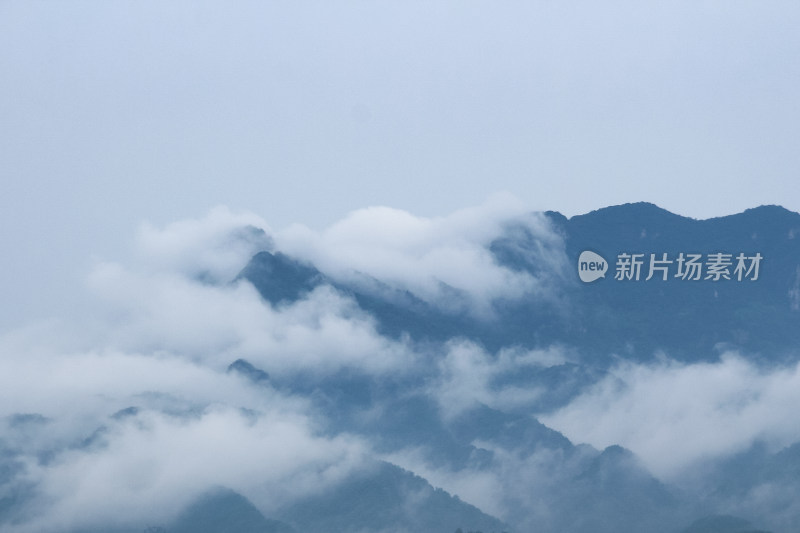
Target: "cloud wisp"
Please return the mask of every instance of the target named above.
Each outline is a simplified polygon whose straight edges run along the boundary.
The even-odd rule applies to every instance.
[[[61,531],[84,527],[138,524],[146,508],[148,520],[165,522],[209,486],[223,485],[242,493],[266,512],[298,497],[322,490],[360,466],[370,446],[357,436],[323,431],[324,422],[309,401],[266,383],[255,383],[226,369],[234,360],[244,358],[279,380],[300,374],[315,380],[345,369],[368,375],[400,371],[414,356],[406,344],[379,336],[373,319],[359,310],[352,300],[323,285],[296,302],[273,308],[247,281],[230,282],[252,255],[271,243],[268,233],[257,229],[259,218],[216,208],[205,219],[175,223],[163,229],[143,227],[136,241],[136,261],[131,265],[99,263],[89,277],[88,286],[96,301],[93,314],[7,333],[0,338],[0,418],[3,456],[13,476],[0,480],[3,492],[26,495],[13,511],[14,531]]]
[[[357,274],[366,275],[392,287],[409,291],[419,298],[444,309],[469,312],[481,316],[491,312],[492,301],[498,299],[516,299],[533,294],[542,289],[536,279],[528,273],[511,270],[499,264],[487,246],[506,231],[510,224],[520,224],[545,241],[556,238],[543,215],[529,212],[520,202],[508,195],[496,195],[481,206],[459,210],[447,216],[430,218],[415,216],[405,211],[386,207],[374,207],[358,210],[319,233],[301,225],[295,225],[275,234],[276,246],[290,255],[310,261],[325,273],[335,279],[358,281]]]
[[[511,383],[505,381],[509,376],[523,372],[528,369],[542,369],[563,364],[569,360],[563,351],[554,347],[544,350],[525,350],[518,348],[506,348],[493,355],[474,343],[462,340],[452,340],[444,348],[445,354],[438,362],[437,377],[430,386],[428,393],[436,399],[443,417],[448,420],[480,405],[484,405],[501,410],[510,410],[533,405],[545,391],[540,387]]]
[[[800,400],[800,365],[763,369],[738,354],[726,353],[718,362],[687,364],[664,360],[651,364],[621,363],[603,380],[569,404],[553,413],[541,417],[542,421],[577,442],[586,442],[600,448],[614,444],[620,444],[634,451],[656,475],[665,479],[676,480],[690,468],[707,461],[744,451],[758,440],[778,449],[800,440],[800,425],[794,412]]]

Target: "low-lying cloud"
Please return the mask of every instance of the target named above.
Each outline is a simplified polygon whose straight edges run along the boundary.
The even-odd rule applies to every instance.
[[[105,430],[88,446],[61,452],[50,462],[43,464],[28,460],[26,479],[37,483],[37,497],[28,504],[28,512],[35,518],[19,531],[62,530],[78,526],[130,525],[133,518],[147,510],[146,521],[166,523],[202,492],[212,486],[228,486],[249,497],[266,512],[299,496],[316,493],[358,467],[363,460],[364,447],[357,439],[344,436],[325,438],[316,436],[308,420],[301,415],[273,408],[266,412],[244,413],[229,406],[211,406],[195,416],[177,416],[154,411],[146,411],[107,423]]]
[[[170,274],[143,274],[127,270],[119,265],[103,264],[96,269],[91,278],[91,286],[103,304],[103,313],[114,321],[113,327],[105,333],[107,343],[124,350],[172,353],[222,369],[236,359],[243,358],[271,373],[279,374],[302,373],[324,375],[344,367],[356,368],[363,372],[372,373],[398,369],[407,363],[411,353],[402,342],[389,340],[377,334],[375,321],[359,309],[352,300],[325,286],[318,287],[304,299],[276,308],[266,303],[249,283],[243,281],[230,285],[210,285]]]
[[[502,383],[502,379],[531,367],[542,368],[559,365],[569,361],[562,351],[554,347],[546,350],[525,350],[518,348],[508,348],[500,350],[497,354],[491,354],[481,347],[471,342],[462,340],[455,340],[448,343],[445,348],[445,354],[438,362],[438,379],[433,382],[430,388],[430,394],[437,399],[441,412],[445,419],[451,419],[479,405],[484,405],[499,409],[512,409],[533,404],[544,392],[541,388],[528,385],[518,385]]]
[[[0,468],[0,494],[23,495],[15,510],[15,533],[64,531],[94,525],[139,524],[146,508],[150,523],[165,523],[202,491],[221,484],[246,495],[267,515],[282,505],[334,485],[380,451],[391,460],[503,518],[540,529],[564,525],[552,510],[585,494],[571,490],[575,479],[602,448],[619,443],[637,454],[649,470],[663,480],[675,481],[701,462],[729,457],[761,441],[775,450],[800,440],[800,427],[793,408],[800,403],[800,366],[763,368],[732,352],[713,363],[683,364],[664,358],[655,363],[622,362],[605,374],[580,366],[569,347],[488,349],[461,337],[440,343],[382,336],[379,324],[346,293],[322,283],[296,301],[270,304],[238,273],[258,250],[276,250],[313,263],[333,280],[360,284],[367,276],[393,290],[408,291],[439,308],[488,316],[500,300],[545,295],[564,265],[563,243],[541,215],[532,215],[504,196],[442,218],[424,218],[388,208],[361,209],[320,233],[298,226],[274,233],[259,217],[219,208],[204,218],[157,227],[143,226],[134,243],[134,262],[99,262],[87,278],[93,313],[0,335]],[[430,452],[457,424],[486,406],[522,420],[548,408],[539,419],[573,441],[594,446],[570,448],[514,438],[473,440],[470,458],[449,460]],[[369,441],[383,427],[370,417],[392,416],[391,406],[406,407],[402,395],[413,396],[433,414],[432,430],[440,431],[430,449],[401,435]],[[504,266],[487,246],[508,235],[510,255],[536,264],[530,273]],[[257,382],[227,367],[242,358],[270,376]],[[340,377],[352,378],[353,391],[338,390]],[[372,386],[385,396],[372,403]],[[333,405],[341,396],[352,404]]]
[[[537,213],[531,213],[518,201],[508,195],[497,195],[481,206],[457,211],[445,217],[424,218],[390,207],[374,207],[358,210],[321,232],[316,232],[304,226],[296,225],[275,234],[276,246],[290,255],[310,261],[334,279],[357,280],[356,274],[367,275],[392,287],[409,291],[421,299],[445,309],[482,314],[490,313],[492,300],[520,298],[543,289],[530,274],[512,270],[498,264],[487,246],[504,233],[510,223],[521,224],[532,233],[548,240],[556,238],[544,217]]]
[[[166,523],[199,493],[213,486],[227,486],[245,495],[266,513],[296,498],[325,489],[361,465],[370,445],[348,433],[331,434],[324,420],[309,401],[265,382],[253,383],[244,376],[226,370],[234,360],[245,359],[279,380],[301,374],[306,379],[320,379],[345,369],[367,375],[402,372],[416,357],[404,341],[387,340],[377,332],[374,319],[360,310],[354,301],[328,286],[320,286],[300,300],[273,308],[247,281],[232,281],[252,255],[272,243],[259,218],[216,208],[204,219],[174,223],[162,229],[144,226],[135,243],[136,261],[128,265],[105,262],[97,265],[88,278],[89,293],[95,300],[94,313],[30,327],[0,336],[0,444],[10,477],[0,478],[0,491],[20,498],[13,510],[14,531],[63,531],[81,527]]]
[[[212,282],[227,282],[234,278],[248,260],[257,252],[271,249],[273,245],[269,227],[263,219],[251,213],[235,213],[223,205],[213,209],[203,218],[177,221],[160,228],[146,222],[141,225],[136,236],[134,252],[141,265],[153,272],[172,272],[194,278]]]
[[[800,402],[800,366],[764,369],[736,353],[727,353],[718,362],[686,364],[665,360],[652,364],[620,363],[607,377],[568,405],[551,414],[540,417],[544,423],[562,432],[573,441],[589,443],[599,448],[618,443],[635,452],[654,473],[663,478],[673,480],[700,462],[730,455],[746,450],[756,441],[766,442],[777,449],[800,440],[800,421],[796,415],[796,407]]]

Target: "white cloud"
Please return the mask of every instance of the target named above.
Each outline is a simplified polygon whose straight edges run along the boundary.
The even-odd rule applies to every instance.
[[[14,531],[61,531],[77,526],[166,521],[201,491],[215,485],[225,485],[244,494],[267,512],[295,497],[323,489],[358,466],[369,446],[349,435],[321,436],[317,430],[317,414],[306,401],[224,371],[234,356],[244,356],[271,372],[332,372],[349,365],[367,371],[384,371],[405,353],[402,346],[383,341],[366,318],[351,315],[352,304],[328,288],[319,289],[306,300],[280,310],[269,308],[248,284],[214,287],[171,275],[136,274],[116,265],[103,265],[96,271],[91,285],[116,308],[116,317],[105,322],[105,335],[82,340],[97,347],[87,351],[67,351],[60,345],[59,328],[34,328],[0,338],[0,421],[3,425],[3,446],[27,467],[17,480],[35,484],[38,496],[28,506],[29,520]],[[140,408],[139,414],[117,420],[110,415],[131,405]],[[32,424],[12,424],[16,413],[38,413]],[[95,445],[75,448],[95,433],[99,438]],[[53,457],[41,463],[40,454]]]
[[[566,406],[554,413],[540,418],[544,423],[562,432],[574,442],[587,442],[599,448],[618,443],[634,451],[657,476],[672,480],[700,461],[726,456],[747,449],[757,438],[778,448],[800,440],[800,426],[795,407],[800,401],[800,366],[763,370],[737,354],[725,354],[718,363],[683,364],[667,360],[652,364],[621,363],[608,377]]]
[[[397,288],[410,291],[420,298],[445,308],[479,314],[489,313],[492,300],[500,298],[515,299],[541,290],[537,280],[527,273],[515,272],[499,265],[487,248],[490,242],[501,235],[509,223],[522,224],[534,234],[548,241],[556,238],[542,215],[531,213],[519,202],[508,195],[495,195],[483,205],[457,211],[445,217],[430,218],[418,217],[404,211],[387,207],[374,207],[358,210],[319,233],[298,224],[275,234],[277,247],[290,255],[308,260],[335,279],[354,279],[354,273],[365,274]]]
[[[325,374],[346,366],[370,373],[395,370],[410,362],[411,353],[402,341],[388,340],[377,333],[374,321],[358,309],[354,302],[326,286],[318,287],[304,299],[276,309],[262,300],[255,289],[246,282],[223,286],[207,285],[174,275],[136,273],[114,264],[102,264],[94,271],[90,281],[91,288],[106,302],[101,312],[112,321],[104,342],[126,351],[171,353],[220,368],[239,358],[245,358],[269,372],[279,374],[292,373]]]
[[[255,253],[272,247],[269,227],[263,219],[251,213],[235,213],[223,205],[212,209],[204,218],[183,220],[169,224],[162,229],[145,222],[140,226],[136,240],[136,256],[144,265],[157,272],[175,272],[216,282],[226,282],[232,280]]]
[[[0,424],[3,449],[26,467],[15,482],[33,483],[37,492],[18,531],[62,531],[75,526],[167,520],[201,491],[222,484],[242,493],[267,512],[291,499],[326,487],[361,464],[369,445],[347,434],[324,436],[318,431],[319,414],[306,400],[227,372],[228,364],[243,357],[278,380],[299,375],[315,380],[347,368],[369,374],[398,373],[414,367],[415,356],[406,342],[386,339],[377,332],[375,322],[350,300],[328,286],[320,286],[300,301],[274,308],[247,282],[227,283],[265,242],[263,234],[249,232],[243,224],[260,225],[259,219],[218,208],[204,219],[171,224],[161,231],[145,226],[136,242],[138,262],[127,266],[114,263],[98,263],[87,280],[90,293],[97,298],[94,313],[21,329],[0,337]],[[131,416],[113,419],[114,412],[133,406],[140,410]],[[19,413],[37,415],[19,419]],[[94,444],[84,446],[93,434]]]
[[[575,454],[568,455],[557,449],[539,448],[535,450],[527,449],[510,449],[489,441],[478,441],[471,443],[480,449],[491,452],[492,458],[490,462],[482,461],[459,468],[429,460],[424,449],[406,449],[388,455],[387,459],[427,479],[433,486],[441,488],[488,513],[514,524],[521,530],[540,531],[559,531],[558,523],[564,523],[564,517],[559,515],[564,505],[569,506],[564,489],[568,489],[585,467],[586,460],[596,452],[589,450],[577,450]]]
[[[457,340],[447,343],[446,354],[438,364],[439,376],[430,389],[430,393],[437,399],[441,412],[445,419],[449,419],[481,404],[501,409],[513,408],[533,404],[544,391],[535,387],[497,384],[497,380],[511,373],[518,372],[528,367],[547,367],[565,363],[568,359],[555,347],[544,350],[525,350],[514,348],[503,349],[494,355],[489,353],[476,344],[466,341]]]
[[[306,417],[282,410],[276,406],[254,418],[227,406],[211,407],[198,417],[181,418],[150,411],[112,423],[99,446],[62,452],[49,464],[39,466],[30,461],[28,478],[39,482],[40,498],[48,507],[39,517],[22,527],[18,531],[57,531],[79,526],[122,524],[138,526],[148,523],[168,521],[202,491],[217,485],[229,487],[247,496],[266,513],[294,498],[320,491],[360,465],[365,448],[357,439],[345,436],[326,438],[316,436]]]
[[[483,470],[469,468],[455,469],[434,465],[427,458],[424,449],[405,449],[385,456],[386,460],[404,468],[426,479],[432,486],[443,489],[465,501],[480,508],[483,512],[505,519],[507,512],[504,503],[504,482],[498,472],[488,469]]]
[[[9,416],[15,413],[38,413],[55,420],[87,420],[91,425],[120,409],[134,405],[153,407],[162,407],[167,396],[185,405],[204,405],[221,402],[260,408],[274,398],[275,393],[267,389],[255,390],[236,377],[174,356],[141,355],[118,352],[95,352],[72,354],[54,352],[46,356],[6,357],[0,360],[0,417]],[[156,394],[164,395],[159,399]]]

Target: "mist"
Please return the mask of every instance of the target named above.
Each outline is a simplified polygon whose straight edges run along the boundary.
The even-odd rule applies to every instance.
[[[606,367],[566,339],[537,345],[512,340],[497,349],[486,347],[468,328],[497,328],[515,305],[551,305],[570,294],[565,237],[544,214],[533,212],[509,195],[498,195],[477,206],[432,219],[389,207],[362,208],[319,232],[299,224],[276,230],[254,214],[218,207],[202,217],[159,225],[144,223],[131,233],[126,261],[96,260],[85,278],[86,312],[7,331],[0,339],[0,418],[4,469],[2,493],[15,501],[0,517],[9,532],[73,532],[98,528],[141,529],[144,511],[149,524],[170,524],[213,487],[225,487],[245,497],[264,515],[294,520],[293,510],[332,498],[373,475],[387,483],[401,474],[374,466],[381,460],[424,478],[434,488],[415,488],[404,500],[410,509],[446,492],[449,505],[470,505],[517,530],[584,531],[587,523],[605,518],[609,528],[646,527],[654,531],[676,531],[703,514],[747,512],[747,517],[784,532],[799,517],[785,493],[795,494],[795,484],[780,477],[757,482],[743,472],[734,479],[744,488],[728,495],[716,489],[745,463],[755,477],[762,462],[781,461],[800,437],[792,406],[800,401],[797,363],[766,364],[746,353],[729,350],[697,362],[680,362],[662,351],[650,360],[616,358]],[[385,316],[366,310],[364,295],[405,294],[435,320],[459,325],[461,332],[441,341],[385,328]],[[240,274],[258,253],[276,254],[321,273],[296,299],[268,300],[258,285]],[[502,248],[537,268],[527,270],[497,255]],[[558,304],[558,313],[571,320],[574,307]],[[588,498],[595,503],[582,514],[573,510]],[[628,504],[639,506],[633,515],[619,513]]]

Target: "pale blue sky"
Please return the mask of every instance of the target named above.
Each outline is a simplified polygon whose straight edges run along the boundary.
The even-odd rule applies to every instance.
[[[767,202],[800,211],[800,96],[800,6],[797,2],[687,1],[653,2],[344,1],[340,2],[122,1],[54,1],[0,0],[0,249],[0,327],[69,309],[94,258],[121,256],[141,220],[159,223],[202,215],[218,203],[258,213],[276,229],[297,221],[319,228],[362,206],[389,205],[421,215],[438,215],[483,202],[493,191],[509,191],[533,209],[555,209],[571,215],[612,204],[646,199],[685,216],[706,217],[732,213]]]

